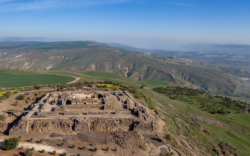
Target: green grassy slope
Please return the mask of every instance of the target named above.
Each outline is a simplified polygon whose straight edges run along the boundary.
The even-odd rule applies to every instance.
[[[39,85],[54,84],[67,83],[72,81],[76,78],[71,77],[54,75],[42,74],[25,72],[21,71],[20,73],[15,71],[12,71],[8,70],[7,72],[4,70],[0,70],[0,87],[4,88],[19,87],[28,86]]]

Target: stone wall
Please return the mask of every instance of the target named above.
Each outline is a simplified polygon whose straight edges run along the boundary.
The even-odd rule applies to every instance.
[[[131,111],[127,110],[123,111],[125,110],[119,111],[121,110],[118,110],[114,112],[116,113],[114,114],[119,115],[131,115]]]
[[[74,130],[78,133],[83,133],[91,131],[90,130],[88,122],[84,120],[80,120],[82,121],[75,121],[75,126]]]
[[[110,113],[108,112],[92,112],[88,111],[87,114],[88,115],[108,115]]]
[[[73,120],[67,119],[37,119],[32,122],[33,121],[30,121],[29,130],[28,129],[29,134],[46,134],[44,135],[49,134],[53,132],[57,132],[63,134],[74,134],[73,128],[74,122]]]
[[[80,112],[78,111],[66,111],[65,110],[64,115],[75,115],[79,116],[80,114]]]
[[[88,122],[90,126],[90,130],[93,131],[125,131],[129,131],[133,130],[133,127],[134,119],[128,118],[90,118],[89,117]]]
[[[153,132],[152,124],[151,123],[137,122],[139,123],[134,123],[133,127],[134,129],[134,131],[136,131],[142,134],[152,134]]]
[[[89,105],[67,105],[63,107],[66,109],[79,109],[94,108],[100,108],[104,106],[103,104],[91,104]]]
[[[37,116],[42,117],[52,116],[56,116],[59,114],[56,112],[48,111],[44,111],[42,112],[37,112]]]
[[[10,128],[9,135],[23,135],[28,134],[28,120],[25,118],[20,119],[17,123],[18,124],[15,124],[11,129]]]

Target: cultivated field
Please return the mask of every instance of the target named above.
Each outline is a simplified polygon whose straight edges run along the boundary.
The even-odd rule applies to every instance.
[[[0,70],[0,87],[5,88],[17,87],[28,86],[39,85],[54,84],[67,83],[72,81],[76,78],[71,77],[55,75],[42,74],[24,73],[13,73],[7,72],[3,70]]]

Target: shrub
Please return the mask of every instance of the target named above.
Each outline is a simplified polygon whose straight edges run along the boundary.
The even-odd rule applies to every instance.
[[[85,150],[86,147],[84,145],[82,149]]]
[[[33,95],[37,96],[39,94],[36,93]]]
[[[26,103],[28,103],[28,100],[25,100]]]
[[[62,142],[61,145],[62,146],[65,144]]]
[[[106,151],[109,151],[109,147],[108,148],[107,146]]]
[[[27,100],[30,100],[30,97],[27,97]]]
[[[33,88],[37,90],[41,89],[43,87],[35,85]]]
[[[114,151],[117,151],[117,148],[115,148]]]
[[[23,149],[23,146],[21,146],[20,149]]]
[[[41,139],[40,142],[41,144],[43,141],[43,139]]]
[[[4,140],[4,142],[2,144],[4,150],[10,150],[16,148],[18,145],[19,140],[16,138],[12,138]]]
[[[21,136],[19,136],[18,139],[21,139]]]
[[[30,138],[30,142],[34,141],[33,140],[33,138]]]
[[[25,152],[25,156],[32,156],[33,154],[33,152],[27,149]]]
[[[36,148],[32,147],[31,150],[32,151]]]
[[[96,146],[94,149],[95,152],[98,150]]]
[[[170,134],[166,134],[165,137],[166,141],[171,141],[171,139],[172,139]]]
[[[53,151],[53,155],[56,155],[56,151]]]
[[[75,145],[72,145],[72,148],[75,148]]]
[[[140,146],[142,150],[146,151],[147,150],[147,146],[144,144],[143,144]]]
[[[6,117],[4,115],[0,115],[0,120],[4,120]]]
[[[19,95],[18,100],[23,100],[24,98],[24,96],[23,95]]]
[[[77,154],[77,156],[80,156],[80,154]]]
[[[63,156],[66,156],[68,154],[64,153],[63,152]]]
[[[45,150],[44,149],[40,152],[45,153]]]

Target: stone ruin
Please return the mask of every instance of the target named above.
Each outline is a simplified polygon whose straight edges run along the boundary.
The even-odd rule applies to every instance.
[[[126,91],[91,91],[82,89],[81,91],[61,92],[56,92],[48,93],[38,102],[32,105],[32,109],[29,113],[22,117],[10,131],[9,134],[12,135],[38,134],[43,135],[49,134],[56,132],[65,135],[74,135],[91,131],[109,131],[113,132],[120,131],[136,131],[142,134],[153,134],[157,126],[153,119],[153,118],[146,106],[136,101],[130,93]]]

